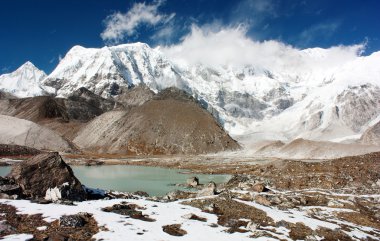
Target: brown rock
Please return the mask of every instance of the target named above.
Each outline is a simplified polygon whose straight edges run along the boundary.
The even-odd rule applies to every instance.
[[[216,193],[216,184],[213,182],[211,182],[207,185],[208,186],[198,192],[197,197],[210,196],[215,195]]]
[[[191,213],[184,215],[181,217],[187,219],[195,220],[203,222],[206,222],[207,220],[206,218],[198,216],[198,215]]]
[[[251,187],[251,191],[259,192],[263,192],[267,189],[266,188],[263,184],[259,183]]]
[[[23,195],[35,199],[43,198],[55,201],[61,199],[76,201],[80,201],[85,200],[86,194],[79,180],[75,177],[71,168],[65,163],[57,152],[52,152],[38,155],[14,165],[8,177],[13,179],[21,187]]]
[[[256,202],[258,203],[266,206],[270,206],[271,204],[272,203],[263,196],[257,196],[255,199]]]
[[[199,181],[198,177],[190,177],[192,178],[188,178],[187,181],[187,185],[191,187],[197,187],[199,185]]]
[[[162,227],[164,232],[165,232],[173,236],[183,236],[188,233],[185,230],[181,229],[181,224],[173,224],[171,225],[166,225]]]

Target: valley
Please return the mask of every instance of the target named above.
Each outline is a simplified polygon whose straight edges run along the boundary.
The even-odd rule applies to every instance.
[[[221,240],[380,240],[379,218],[380,166],[379,123],[380,119],[379,52],[364,57],[357,54],[358,49],[350,49],[334,66],[323,63],[340,49],[295,49],[285,46],[281,51],[292,55],[299,68],[281,63],[239,66],[184,64],[164,49],[152,48],[143,42],[99,48],[72,47],[51,74],[45,74],[28,61],[13,73],[0,75],[0,165],[0,172],[4,175],[0,179],[0,237],[10,240],[26,240],[32,238],[38,240],[120,240],[127,235],[133,240],[205,240],[206,236]]]

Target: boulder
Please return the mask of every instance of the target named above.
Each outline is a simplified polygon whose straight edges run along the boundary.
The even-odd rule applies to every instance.
[[[254,185],[250,188],[251,191],[258,192],[258,193],[263,192],[267,190],[264,184],[260,183],[258,183]]]
[[[39,199],[44,198],[53,201],[61,200],[82,201],[86,199],[86,192],[79,180],[75,177],[71,168],[65,163],[57,152],[51,152],[37,155],[29,159],[14,165],[8,177],[14,180],[21,188],[24,196],[34,199]]]
[[[193,192],[189,192],[180,190],[175,190],[166,194],[163,198],[163,200],[172,201],[180,199],[184,199],[193,198],[196,196]]]
[[[187,234],[187,232],[185,230],[181,229],[181,224],[173,224],[171,225],[166,225],[162,227],[164,232],[168,233],[169,235],[176,236],[183,236]]]
[[[197,197],[210,196],[215,195],[216,193],[216,184],[213,182],[211,182],[207,185],[208,186],[198,192]]]
[[[262,196],[256,196],[255,199],[255,201],[259,204],[267,206],[270,206],[271,204],[271,203],[266,197]]]
[[[86,226],[84,225],[89,222],[87,220],[91,217],[92,217],[92,214],[86,213],[77,213],[79,214],[69,215],[63,215],[59,220],[59,225],[65,227],[71,227],[76,228]]]
[[[188,183],[186,184],[190,187],[197,187],[199,185],[199,181],[198,177],[190,177],[192,178],[188,178],[186,183]]]
[[[0,176],[0,197],[8,199],[9,197],[14,195],[19,196],[23,195],[22,194],[22,192],[20,186],[13,180],[9,178],[5,178]]]

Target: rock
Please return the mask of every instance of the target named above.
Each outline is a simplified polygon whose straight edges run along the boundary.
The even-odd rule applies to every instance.
[[[273,196],[269,198],[270,202],[273,204],[278,205],[282,203],[282,201],[279,197],[275,196]]]
[[[162,227],[164,232],[168,233],[169,235],[176,236],[183,236],[188,233],[185,230],[181,229],[181,224],[174,224],[170,225],[166,225]]]
[[[260,183],[253,185],[250,189],[251,191],[258,192],[258,193],[263,192],[267,190],[265,186],[263,185],[265,184]]]
[[[231,187],[241,186],[245,184],[242,183],[246,183],[250,181],[250,180],[249,176],[245,175],[239,175],[235,174],[226,184],[226,186]]]
[[[175,191],[170,192],[163,197],[164,200],[175,201],[173,200],[183,199],[192,198],[196,196],[194,193],[190,192],[183,191],[179,190],[175,190]]]
[[[208,186],[198,192],[197,197],[210,196],[215,195],[216,193],[216,184],[213,182],[211,182],[207,185]]]
[[[186,183],[187,183],[188,186],[193,187],[197,187],[199,185],[199,181],[198,177],[194,177],[196,176],[189,178],[188,178]]]
[[[105,212],[112,212],[117,214],[122,215],[128,216],[134,219],[137,219],[148,222],[154,222],[155,220],[146,215],[145,215],[142,213],[143,212],[136,209],[140,207],[136,206],[138,205],[125,203],[122,202],[121,204],[114,204],[113,206],[102,208],[101,210]]]
[[[147,192],[143,191],[136,191],[131,194],[143,197],[149,197],[149,194]]]
[[[336,200],[330,200],[327,205],[329,207],[341,208],[344,207],[344,204]]]
[[[248,223],[246,227],[247,230],[254,232],[257,230],[258,224],[257,224],[252,221],[248,222]]]
[[[59,222],[60,226],[67,227],[83,227],[87,223],[86,218],[87,220],[89,216],[90,217],[93,215],[86,213],[77,213],[79,214],[71,215],[65,215],[61,217],[60,218]]]
[[[257,196],[256,195],[255,200],[257,203],[267,206],[270,206],[271,204],[271,202],[269,200],[262,196]]]
[[[183,215],[182,218],[187,219],[194,220],[203,221],[201,222],[206,222],[207,220],[206,218],[195,215],[197,214],[190,213],[189,214]]]
[[[14,195],[19,196],[23,195],[22,194],[22,191],[20,186],[12,179],[8,178],[5,178],[0,176],[0,193],[4,198],[8,196],[9,197]],[[6,199],[8,199],[7,197]]]
[[[51,153],[46,153],[38,155],[14,165],[8,177],[14,180],[22,189],[22,194],[33,199],[43,198],[54,201],[62,199],[76,201],[82,201],[86,199],[86,193],[79,180],[75,177],[71,168],[65,163],[57,152],[53,152]]]

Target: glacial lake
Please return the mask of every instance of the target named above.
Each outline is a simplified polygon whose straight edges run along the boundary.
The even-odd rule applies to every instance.
[[[186,183],[187,178],[194,176],[198,177],[201,184],[206,184],[211,181],[218,183],[227,182],[231,176],[227,175],[196,174],[188,173],[184,170],[155,167],[120,165],[104,165],[102,166],[71,166],[76,177],[87,187],[126,192],[143,191],[147,192],[151,196],[160,196],[176,189],[184,189],[174,185],[181,183]],[[0,176],[6,176],[10,171],[11,167],[7,166],[8,167],[0,167]]]

